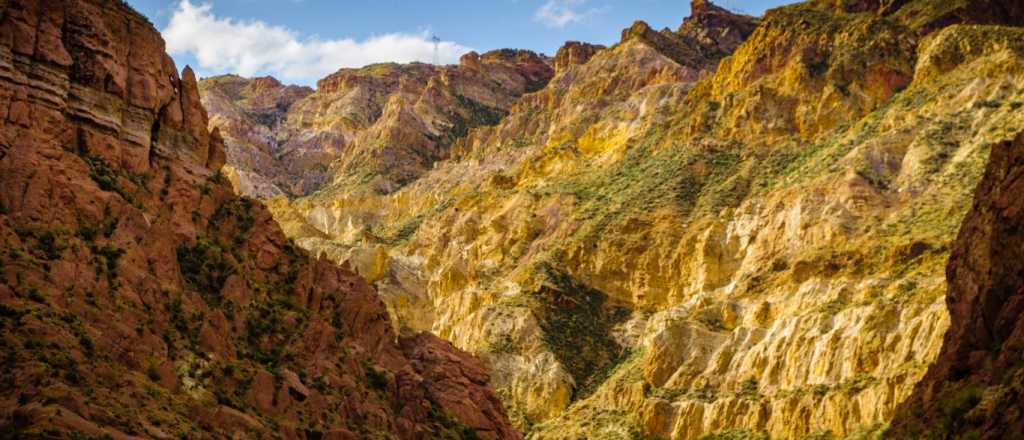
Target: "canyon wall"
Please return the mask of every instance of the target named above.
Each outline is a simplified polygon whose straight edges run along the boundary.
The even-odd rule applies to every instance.
[[[210,131],[194,74],[188,67],[180,75],[153,25],[119,0],[12,0],[0,2],[0,264],[0,432],[4,438],[450,438],[520,438],[488,383],[488,371],[481,361],[428,334],[395,333],[377,293],[349,268],[309,257],[286,238],[263,205],[237,196],[218,170],[226,159],[219,130]]]

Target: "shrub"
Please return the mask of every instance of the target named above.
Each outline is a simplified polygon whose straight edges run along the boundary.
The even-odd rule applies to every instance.
[[[554,268],[546,263],[541,263],[534,269],[545,282],[533,295],[527,304],[540,323],[543,340],[555,356],[573,376],[577,386],[574,392],[574,400],[586,397],[628,356],[628,352],[610,335],[612,327],[628,318],[629,310],[608,305],[608,297],[604,293],[578,282],[567,274]]]
[[[949,431],[957,430],[964,425],[966,415],[978,405],[981,401],[982,391],[979,387],[973,386],[969,386],[961,389],[945,393],[939,400],[940,409],[945,418],[944,422],[945,428]]]
[[[63,250],[63,246],[59,242],[57,234],[52,231],[45,231],[38,235],[36,239],[39,251],[41,252],[44,259],[49,260],[56,260],[60,258]]]
[[[373,366],[365,366],[365,375],[370,387],[378,391],[385,391],[389,383],[388,376]]]
[[[177,258],[181,272],[187,286],[199,292],[207,302],[214,304],[220,304],[220,292],[229,276],[236,272],[236,267],[218,244],[201,237],[193,246],[180,245],[177,249]]]
[[[759,390],[759,384],[757,380],[753,378],[748,378],[740,383],[739,388],[737,392],[737,396],[742,399],[754,400],[762,398]]]

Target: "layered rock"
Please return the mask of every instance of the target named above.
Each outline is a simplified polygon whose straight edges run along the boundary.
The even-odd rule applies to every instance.
[[[519,438],[491,388],[481,362],[426,334],[395,336],[377,293],[348,267],[310,258],[287,240],[264,207],[236,195],[217,171],[226,160],[219,131],[209,131],[195,76],[187,67],[180,76],[151,23],[117,0],[16,0],[0,3],[0,241],[0,342],[4,354],[0,378],[0,431],[10,438],[477,438]]]
[[[557,52],[553,62],[556,72],[561,72],[572,66],[585,64],[595,54],[599,51],[605,49],[605,46],[573,41],[565,43]]]
[[[745,16],[733,13],[706,0],[691,0],[691,14],[677,30],[677,34],[696,40],[704,48],[717,51],[723,55],[728,55],[735,51],[737,47],[747,39],[757,26],[757,21]]]

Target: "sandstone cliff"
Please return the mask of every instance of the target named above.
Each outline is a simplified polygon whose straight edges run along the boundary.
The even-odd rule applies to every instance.
[[[408,333],[397,337],[374,290],[347,267],[312,259],[285,238],[265,207],[236,195],[218,171],[226,159],[218,130],[209,131],[196,80],[190,68],[179,75],[158,33],[147,20],[118,0],[11,0],[0,2],[0,183],[0,352],[0,430],[4,438],[518,438],[488,381],[485,364],[430,335]]]

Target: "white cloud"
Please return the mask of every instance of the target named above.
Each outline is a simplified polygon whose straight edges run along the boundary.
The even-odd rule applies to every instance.
[[[597,14],[604,12],[607,8],[592,8],[584,10],[579,9],[583,7],[587,0],[547,0],[536,12],[534,16],[535,20],[549,27],[558,28],[562,28],[570,24],[581,22]]]
[[[256,20],[240,20],[214,16],[211,4],[194,4],[189,0],[181,0],[166,27],[162,32],[169,53],[173,55],[192,55],[198,64],[197,71],[203,73],[235,73],[245,76],[271,74],[286,82],[311,83],[343,67],[358,67],[379,62],[432,62],[434,55],[434,45],[428,33],[388,33],[359,41],[349,38],[324,40],[315,36],[305,37],[285,27],[272,25]],[[439,62],[452,63],[471,49],[446,40],[438,45]]]

